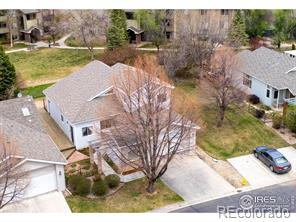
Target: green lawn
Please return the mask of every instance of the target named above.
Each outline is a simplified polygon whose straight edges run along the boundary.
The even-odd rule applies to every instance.
[[[218,128],[216,126],[216,108],[210,101],[208,97],[207,97],[203,88],[195,87],[189,80],[184,82],[178,83],[176,88],[184,92],[193,97],[196,102],[192,104],[192,109],[195,109],[196,119],[200,119],[198,124],[202,127],[197,133],[197,144],[204,150],[212,156],[219,159],[223,159],[251,153],[252,149],[257,146],[265,145],[277,148],[288,146],[288,144],[279,136],[259,120],[247,112],[246,107],[238,108],[234,106],[230,108],[226,111],[226,119],[222,127]]]
[[[65,44],[68,46],[75,47],[85,47],[84,43],[78,40],[73,37],[70,37],[65,40]],[[94,47],[106,47],[106,43],[100,42],[98,42],[94,44]]]
[[[144,212],[152,210],[156,208],[162,207],[166,205],[175,203],[183,200],[180,196],[173,192],[160,181],[157,182],[157,194],[150,196],[145,192],[145,188],[146,184],[144,179],[140,179],[125,184],[123,188],[113,195],[107,198],[91,199],[75,196],[71,196],[66,198],[68,204],[73,212]]]
[[[10,44],[3,44],[2,46],[6,52],[7,49],[7,51],[12,50],[24,48],[26,48],[29,46],[23,43],[16,43],[12,46],[14,47],[10,47]]]
[[[25,96],[30,95],[34,97],[32,98],[37,98],[44,97],[44,94],[41,92],[50,86],[54,84],[55,83],[48,83],[50,84],[45,84],[32,87],[29,87],[21,90],[22,94]]]
[[[51,49],[45,48],[30,52],[20,52],[10,53],[9,55],[11,62],[15,65],[18,75],[20,75],[20,79],[25,81],[26,86],[32,86],[39,85],[55,81],[68,75],[77,70],[91,61],[90,56],[87,50],[58,49]],[[101,53],[102,52],[98,52],[96,56],[98,59]]]

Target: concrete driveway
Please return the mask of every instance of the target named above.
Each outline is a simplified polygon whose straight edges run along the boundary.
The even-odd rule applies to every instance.
[[[268,167],[266,166],[252,154],[238,157],[229,159],[228,160],[233,167],[244,177],[246,178],[249,183],[252,187],[257,188],[287,182],[296,179],[296,149],[292,147],[282,148],[278,149],[289,161],[292,165],[292,169],[289,173],[280,175],[274,173],[270,171]]]
[[[215,171],[211,168],[194,153],[190,154],[182,154],[176,155],[170,164],[166,173],[162,177],[162,181],[178,194],[186,201],[204,201],[211,198],[217,197],[234,192],[237,190],[231,185],[222,177]]]

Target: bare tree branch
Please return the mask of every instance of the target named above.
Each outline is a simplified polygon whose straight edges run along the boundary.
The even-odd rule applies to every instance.
[[[140,170],[144,173],[148,180],[147,192],[152,193],[155,189],[154,185],[157,179],[165,173],[170,162],[178,151],[182,149],[190,149],[195,143],[190,145],[190,137],[191,133],[196,131],[195,124],[183,115],[175,112],[175,102],[172,93],[173,87],[169,84],[165,74],[161,68],[157,66],[154,59],[148,57],[138,58],[135,63],[135,67],[128,67],[120,73],[115,75],[114,80],[114,90],[119,102],[124,109],[124,111],[113,119],[113,127],[109,131],[109,135],[112,139],[109,143],[109,147],[123,163],[135,169]],[[189,116],[190,110],[187,106],[187,116]]]
[[[7,137],[2,133],[0,131],[0,209],[13,201],[20,199],[24,194],[24,193],[29,181],[28,180],[27,173],[22,169],[21,164],[24,159],[17,155],[17,148],[13,142],[9,141]]]

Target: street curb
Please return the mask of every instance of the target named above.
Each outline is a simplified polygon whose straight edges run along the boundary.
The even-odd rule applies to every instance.
[[[232,192],[215,197],[201,200],[183,201],[184,202],[168,205],[167,206],[149,211],[149,213],[168,213],[187,207],[194,205],[199,204],[226,197],[229,197],[234,195],[251,191],[259,189],[266,187],[266,188],[269,187],[277,185],[280,185],[294,181],[295,180],[289,180],[291,181],[286,181],[281,183],[273,184],[266,186],[260,186],[256,187],[252,186],[248,186],[241,188],[236,189],[236,192]]]

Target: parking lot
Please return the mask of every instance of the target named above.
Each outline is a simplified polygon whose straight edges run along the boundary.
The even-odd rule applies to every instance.
[[[238,157],[234,158],[228,159],[228,161],[243,177],[247,179],[248,183],[255,188],[272,185],[294,180],[296,179],[296,149],[292,147],[287,147],[278,149],[288,160],[292,164],[292,169],[289,173],[280,175],[274,173],[270,171],[268,167],[266,166],[252,154]]]

